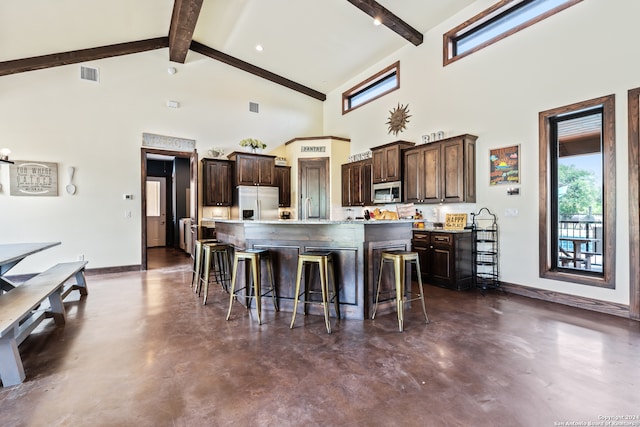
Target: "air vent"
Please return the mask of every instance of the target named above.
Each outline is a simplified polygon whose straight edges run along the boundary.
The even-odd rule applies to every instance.
[[[81,79],[96,82],[100,81],[99,80],[99,72],[98,68],[91,67],[81,66]]]
[[[250,102],[249,105],[249,111],[255,113],[259,113],[259,105],[258,103]]]

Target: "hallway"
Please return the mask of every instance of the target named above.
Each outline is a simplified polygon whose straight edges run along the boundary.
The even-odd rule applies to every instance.
[[[426,285],[427,307],[432,323],[425,325],[418,305],[407,310],[404,333],[398,333],[395,314],[379,316],[375,321],[332,321],[333,334],[327,335],[322,316],[299,317],[294,330],[289,329],[290,314],[266,311],[261,327],[240,305],[234,305],[231,321],[225,321],[228,298],[218,285],[212,286],[207,307],[190,290],[190,258],[168,250],[165,257],[150,256],[150,271],[88,276],[89,295],[80,302],[75,292],[67,300],[68,317],[66,327],[57,329],[47,321],[20,346],[27,378],[22,385],[0,390],[0,425],[7,426],[494,426],[554,426],[556,422],[600,422],[604,416],[640,415],[640,323],[632,321],[499,292],[456,292]]]

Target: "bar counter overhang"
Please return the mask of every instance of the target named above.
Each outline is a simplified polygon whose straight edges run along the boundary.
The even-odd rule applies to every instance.
[[[329,250],[334,253],[335,279],[338,287],[341,316],[347,319],[370,319],[375,299],[381,252],[391,250],[410,250],[413,222],[409,220],[345,221],[319,220],[260,220],[252,221],[230,220],[216,220],[215,225],[217,239],[233,245],[236,250],[253,249],[267,249],[271,251],[278,299],[280,310],[291,312],[293,308],[298,255],[306,251]],[[393,289],[393,274],[390,268],[384,271],[378,314],[395,311],[395,300],[390,300],[392,294],[385,294],[384,290]],[[318,272],[310,273],[311,288],[318,288]],[[321,306],[311,305],[308,313],[322,315]],[[238,280],[244,280],[246,273],[240,264]],[[407,289],[411,287],[411,278],[408,270],[405,278]],[[274,309],[271,305],[264,302],[263,309]],[[266,269],[262,269],[263,278],[266,273]]]

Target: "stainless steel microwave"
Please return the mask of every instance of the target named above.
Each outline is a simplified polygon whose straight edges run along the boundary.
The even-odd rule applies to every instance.
[[[377,183],[372,185],[373,193],[373,202],[377,204],[392,203],[398,203],[402,201],[402,190],[401,192],[402,185],[401,181],[395,181],[393,182]]]

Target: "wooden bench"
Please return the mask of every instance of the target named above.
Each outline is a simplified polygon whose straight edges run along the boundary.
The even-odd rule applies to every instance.
[[[63,325],[66,320],[66,315],[63,300],[71,291],[78,289],[81,295],[88,295],[84,271],[87,261],[61,263],[35,276],[8,292],[0,295],[0,379],[5,387],[19,384],[25,379],[25,375],[18,347],[39,324],[46,318],[52,317],[57,325]],[[50,308],[38,309],[45,299],[49,300]],[[65,283],[74,275],[76,280],[75,284],[65,287]]]

